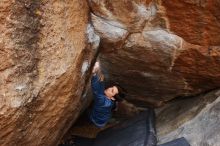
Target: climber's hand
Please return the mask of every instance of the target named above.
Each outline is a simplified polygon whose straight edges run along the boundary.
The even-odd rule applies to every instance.
[[[100,69],[100,67],[99,62],[96,62],[93,68],[92,74],[93,73],[94,74],[98,72]]]
[[[93,69],[92,73],[97,75],[99,78],[99,80],[103,81],[104,80],[104,76],[101,71],[99,62],[96,62],[93,68]]]

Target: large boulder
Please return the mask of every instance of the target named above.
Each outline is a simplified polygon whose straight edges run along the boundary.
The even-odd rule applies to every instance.
[[[216,90],[203,95],[191,98],[174,100],[165,106],[157,110],[157,132],[159,143],[163,143],[177,138],[184,137],[188,140],[191,146],[219,146],[220,142],[220,109],[219,111],[220,103],[220,90]]]
[[[43,1],[29,0],[1,0],[0,5],[0,97],[0,146],[52,146],[56,145],[61,138],[77,117],[83,106],[85,96],[82,92],[86,90],[86,83],[89,77],[89,69],[96,52],[95,48],[99,45],[99,37],[95,35],[89,22],[88,15],[89,11],[86,0],[70,0],[66,1],[58,0]]]
[[[189,0],[177,1],[172,1],[162,0],[157,2],[152,0],[144,1],[139,0],[125,1],[90,0],[90,5],[92,12],[91,16],[96,32],[101,36],[101,50],[100,59],[102,63],[103,70],[108,74],[107,79],[119,82],[128,90],[128,98],[132,101],[141,104],[146,103],[155,106],[160,106],[164,103],[178,96],[187,96],[194,95],[220,87],[220,40],[219,36],[220,26],[220,3],[218,0],[206,1]]]

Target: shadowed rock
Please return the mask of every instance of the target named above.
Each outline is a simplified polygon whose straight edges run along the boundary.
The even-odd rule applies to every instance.
[[[159,143],[163,143],[177,138],[184,137],[187,139],[192,146],[218,146],[220,142],[220,136],[219,132],[220,128],[219,123],[220,125],[220,112],[219,108],[220,102],[220,94],[219,90],[216,90],[201,96],[185,99],[177,100],[170,103],[157,111],[157,131],[159,139]]]

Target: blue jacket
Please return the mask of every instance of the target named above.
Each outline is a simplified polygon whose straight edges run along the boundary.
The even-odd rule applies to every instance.
[[[104,82],[100,81],[97,75],[93,75],[91,82],[92,90],[93,90],[94,100],[94,104],[92,108],[92,110],[90,114],[90,120],[98,127],[104,127],[108,121],[111,117],[111,111],[114,105],[114,101],[111,101],[113,100],[107,98],[104,93]]]

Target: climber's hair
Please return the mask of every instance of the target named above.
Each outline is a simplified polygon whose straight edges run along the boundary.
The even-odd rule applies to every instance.
[[[120,102],[124,100],[126,93],[126,91],[119,83],[115,82],[105,82],[105,89],[107,89],[111,87],[116,86],[118,90],[118,95],[117,93],[114,97],[116,101]]]

